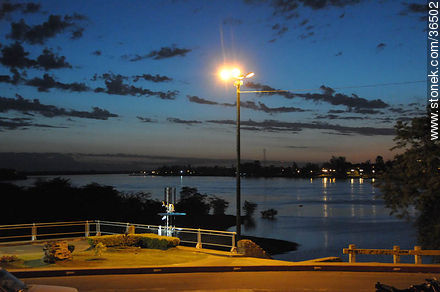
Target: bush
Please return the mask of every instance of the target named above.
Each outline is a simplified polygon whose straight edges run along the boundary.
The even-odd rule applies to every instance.
[[[154,234],[149,233],[147,234],[125,234],[111,235],[97,236],[89,237],[88,240],[89,244],[93,247],[100,243],[108,247],[139,246],[137,247],[146,248],[161,249],[165,250],[171,247],[174,247],[180,244],[180,239],[175,237],[171,237],[161,236]]]
[[[258,205],[255,203],[245,200],[243,207],[244,212],[246,217],[251,217],[255,211]]]
[[[15,255],[4,255],[0,257],[0,263],[5,263],[17,261],[19,260],[17,256]]]
[[[95,256],[100,256],[98,257],[102,256],[103,252],[107,250],[107,247],[103,244],[101,242],[97,244],[94,248]]]
[[[229,204],[230,203],[221,198],[214,196],[208,199],[211,207],[213,210],[213,215],[223,215],[225,214],[225,210],[228,208]]]

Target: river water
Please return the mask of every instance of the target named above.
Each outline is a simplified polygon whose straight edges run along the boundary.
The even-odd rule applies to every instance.
[[[389,210],[385,208],[378,189],[374,187],[370,180],[356,179],[332,179],[326,178],[304,179],[269,178],[242,178],[242,203],[246,200],[258,203],[258,208],[254,216],[255,227],[243,226],[243,234],[289,240],[300,244],[297,251],[274,256],[277,259],[295,261],[332,256],[337,256],[347,260],[347,256],[342,254],[342,249],[350,244],[355,244],[360,248],[383,248],[392,249],[393,245],[399,245],[401,249],[412,249],[416,243],[416,231],[411,224],[389,215]],[[127,192],[150,192],[153,198],[163,199],[164,187],[176,187],[178,192],[182,186],[196,187],[199,192],[219,196],[230,203],[226,213],[235,214],[235,177],[186,177],[132,176],[117,174],[111,175],[84,175],[60,176],[70,179],[73,185],[81,186],[94,182],[101,184],[114,186],[117,190]],[[392,256],[358,256],[357,261],[369,261],[392,262]],[[260,211],[273,208],[279,212],[275,220],[267,220],[260,218]],[[19,184],[29,186],[37,177],[33,177]],[[411,262],[412,258],[402,257],[402,262]]]

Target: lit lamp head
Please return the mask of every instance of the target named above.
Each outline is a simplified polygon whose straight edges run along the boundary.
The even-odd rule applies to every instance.
[[[245,79],[253,77],[255,74],[252,72],[250,72],[246,74],[242,74],[240,70],[238,68],[235,68],[231,69],[222,69],[219,73],[220,78],[225,81],[232,80],[230,79],[234,80],[234,84],[236,84],[238,82],[241,84],[239,85],[243,84],[242,80]]]

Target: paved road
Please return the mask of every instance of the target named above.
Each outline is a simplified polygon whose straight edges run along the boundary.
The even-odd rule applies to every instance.
[[[374,286],[378,281],[404,289],[412,284],[418,284],[424,282],[426,278],[439,277],[439,274],[404,273],[342,272],[296,272],[234,272],[212,273],[186,273],[164,274],[118,275],[94,276],[82,276],[24,279],[27,284],[39,284],[60,285],[74,287],[81,291],[165,291],[242,291],[309,291],[358,292],[375,291]]]

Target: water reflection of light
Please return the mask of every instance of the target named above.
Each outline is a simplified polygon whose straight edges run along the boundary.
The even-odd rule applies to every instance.
[[[335,183],[335,178],[333,178],[332,181],[332,183]]]
[[[376,206],[374,203],[372,206],[372,215],[375,217],[377,213]]]
[[[324,247],[327,248],[328,246],[328,231],[325,231],[324,234]]]
[[[328,204],[324,204],[323,207],[323,217],[328,218],[329,214],[328,216]]]
[[[310,183],[313,183],[313,178],[310,178]]]
[[[354,183],[354,179],[352,177],[350,180],[350,184],[353,185]]]
[[[375,178],[372,178],[372,183],[376,182],[375,181]]]
[[[359,184],[363,184],[363,178],[359,178]]]
[[[351,207],[351,217],[355,217],[355,205],[352,204]]]
[[[323,185],[324,189],[327,188],[328,178],[326,177],[325,176],[322,180]]]

